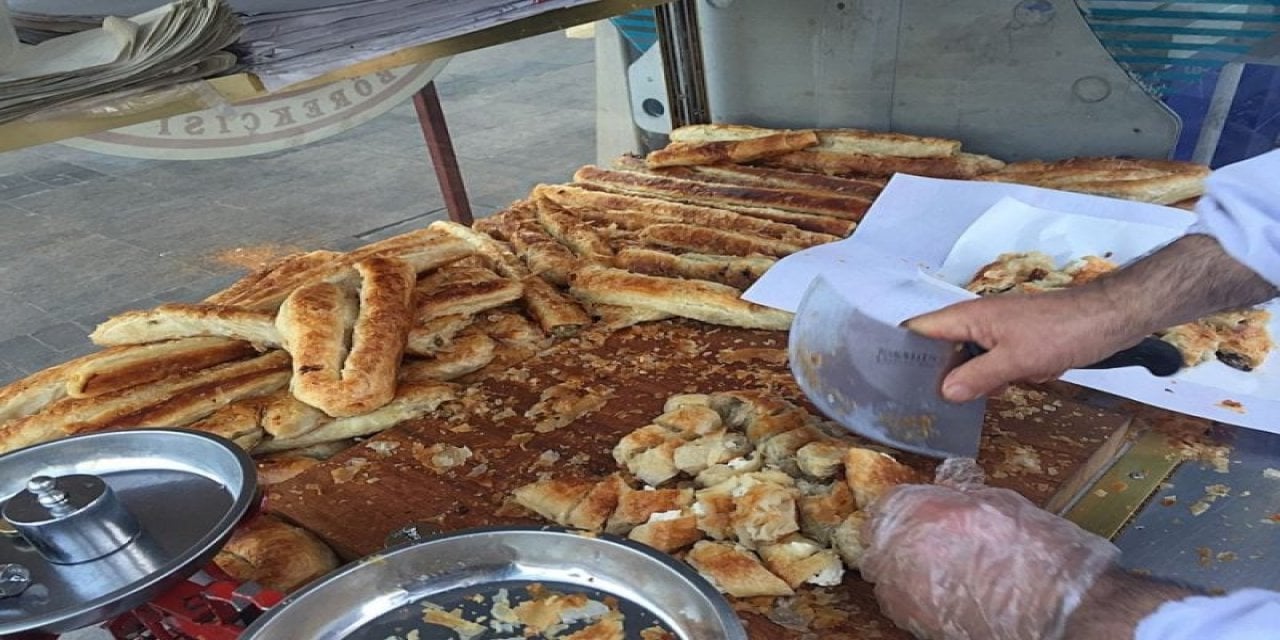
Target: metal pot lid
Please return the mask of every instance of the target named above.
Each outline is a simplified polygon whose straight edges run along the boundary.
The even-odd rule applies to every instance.
[[[546,594],[559,594],[578,603],[562,612],[561,637],[599,621],[603,607],[622,613],[626,638],[638,638],[642,629],[660,628],[682,640],[747,640],[746,630],[727,601],[710,583],[680,561],[638,543],[611,536],[599,536],[550,527],[502,527],[471,530],[433,537],[370,556],[326,577],[290,597],[258,619],[243,635],[241,640],[385,640],[389,638],[454,639],[460,636],[476,640],[522,637],[523,625],[513,621],[511,610],[521,613],[520,604],[547,604]]]
[[[99,623],[143,604],[208,563],[257,501],[257,482],[254,464],[246,453],[228,440],[195,431],[147,429],[89,434],[41,444],[0,456],[0,508],[29,489],[30,479],[42,476],[50,478],[93,476],[103,481],[124,510],[141,525],[141,533],[127,537],[122,547],[97,559],[67,564],[52,563],[26,539],[5,527],[0,534],[0,636],[27,631],[61,633]],[[43,478],[30,486],[43,488]]]

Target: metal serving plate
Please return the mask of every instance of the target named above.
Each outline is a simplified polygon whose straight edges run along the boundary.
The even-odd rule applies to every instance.
[[[142,524],[143,534],[128,546],[100,559],[75,565],[54,565],[47,562],[17,535],[0,535],[0,563],[20,563],[32,572],[32,584],[19,596],[0,599],[0,637],[23,631],[65,632],[102,622],[148,601],[210,561],[257,500],[256,470],[248,455],[227,440],[194,431],[147,429],[82,435],[25,448],[0,457],[0,505],[23,489],[31,477],[88,474],[100,477],[113,489],[120,502]]]
[[[549,590],[564,593],[583,593],[596,600],[608,595],[617,599],[626,618],[627,638],[639,637],[639,630],[658,624],[682,640],[747,640],[745,629],[726,600],[705,580],[679,561],[640,544],[610,536],[597,537],[557,528],[504,527],[472,530],[438,536],[370,556],[309,586],[266,613],[245,632],[242,640],[384,640],[389,637],[405,637],[413,630],[421,640],[458,637],[453,630],[421,622],[426,602],[449,610],[462,606],[468,620],[486,614],[498,590],[507,589],[513,605],[521,600],[526,587],[538,584]],[[490,632],[472,638],[478,640],[513,637],[513,633]]]

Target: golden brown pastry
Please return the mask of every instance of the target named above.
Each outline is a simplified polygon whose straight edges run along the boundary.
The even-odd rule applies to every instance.
[[[106,346],[149,343],[200,336],[214,336],[246,341],[260,347],[278,347],[281,343],[280,336],[273,323],[273,316],[269,313],[228,306],[205,304],[165,304],[150,310],[131,311],[116,315],[99,325],[89,336],[95,344]]]
[[[696,518],[685,510],[681,511],[662,512],[651,515],[648,521],[633,528],[628,534],[628,538],[667,553],[673,553],[691,545],[704,537],[697,525]]]
[[[970,179],[999,170],[1004,167],[1004,163],[988,156],[964,153],[943,157],[902,157],[898,156],[849,154],[820,149],[800,151],[763,160],[767,166],[839,176],[858,176],[889,177],[898,173],[930,177],[956,179]]]
[[[732,596],[740,598],[763,596],[784,596],[793,595],[794,591],[786,582],[769,571],[752,552],[737,546],[720,542],[699,541],[688,553],[685,560],[719,590]]]
[[[74,434],[98,430],[122,418],[156,405],[187,391],[267,371],[276,371],[288,365],[288,354],[277,350],[246,360],[227,363],[189,374],[175,374],[155,382],[89,398],[64,398],[48,405],[38,412],[9,422],[0,431],[0,453]]]
[[[457,387],[444,383],[428,383],[407,383],[399,386],[392,401],[368,413],[324,422],[320,426],[297,437],[285,439],[268,439],[254,449],[254,454],[279,452],[369,435],[388,429],[404,421],[420,417],[437,409],[440,405],[457,397]]]
[[[592,166],[584,166],[573,175],[576,183],[602,190],[634,195],[659,198],[692,204],[730,209],[745,207],[749,209],[769,209],[856,221],[860,219],[869,207],[870,200],[864,197],[806,191],[729,186],[686,180],[653,174],[622,171],[613,171]]]
[[[619,251],[614,259],[615,266],[637,273],[665,277],[674,277],[706,280],[741,289],[748,288],[776,263],[776,259],[763,256],[750,256],[744,257],[687,253],[679,256],[668,252],[641,248],[630,248]]]
[[[287,593],[294,591],[340,566],[338,560],[331,549],[308,531],[286,523],[270,515],[260,515],[237,528],[226,544],[214,558],[215,563],[235,579],[242,582],[255,582],[267,588]]]
[[[845,128],[818,130],[819,148],[841,153],[900,156],[907,157],[944,157],[954,155],[960,151],[961,143],[955,140],[888,132],[879,132],[859,129]],[[776,133],[777,130],[743,125],[723,124],[705,124],[680,127],[669,134],[672,141],[736,140],[747,140]]]
[[[645,308],[715,324],[758,329],[784,330],[790,327],[792,314],[741,300],[738,289],[711,282],[684,280],[634,274],[623,270],[589,266],[574,274],[571,290],[574,295],[592,304],[607,304]]]
[[[856,503],[859,509],[864,509],[889,490],[898,485],[924,482],[926,480],[919,473],[896,460],[890,455],[872,450],[852,446],[846,453],[845,462],[846,481],[854,494]]]
[[[834,551],[824,548],[816,542],[798,535],[792,535],[773,544],[766,545],[760,548],[759,555],[767,569],[788,583],[791,588],[795,589],[806,583],[822,586],[838,586],[844,577],[844,567],[839,556]]]
[[[147,383],[178,373],[191,372],[254,355],[258,352],[248,342],[218,337],[195,337],[105,350],[66,369],[66,382],[67,394],[73,397],[89,397]]]
[[[302,287],[289,296],[281,307],[276,323],[293,358],[294,374],[290,389],[296,398],[335,417],[348,417],[368,413],[388,403],[395,395],[396,374],[404,351],[410,325],[412,289],[416,276],[409,263],[391,259],[375,258],[355,265],[362,278],[358,307],[348,291],[336,285],[324,283]]]
[[[640,232],[639,237],[646,244],[694,252],[733,256],[744,256],[761,255],[781,257],[800,251],[804,247],[786,242],[743,233],[702,227],[689,224],[663,223],[650,225]]]
[[[739,140],[675,141],[662,149],[649,153],[646,159],[647,166],[653,168],[694,165],[706,165],[726,163],[746,163],[763,158],[800,150],[817,145],[819,141],[816,133],[810,130],[785,131]]]

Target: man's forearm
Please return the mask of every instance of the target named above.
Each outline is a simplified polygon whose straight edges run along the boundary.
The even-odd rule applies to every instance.
[[[1132,639],[1139,622],[1153,613],[1164,603],[1183,599],[1196,594],[1189,590],[1172,584],[1139,577],[1113,567],[1102,575],[1087,592],[1080,604],[1070,616],[1065,627],[1064,640]]]
[[[1213,237],[1198,234],[1185,236],[1109,277],[1096,281],[1095,291],[1116,309],[1121,309],[1136,334],[1146,334],[1195,320],[1222,310],[1254,305],[1278,296],[1277,289],[1266,280],[1228,255]]]

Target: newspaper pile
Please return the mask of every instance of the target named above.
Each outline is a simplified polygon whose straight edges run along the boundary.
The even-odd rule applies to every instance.
[[[177,0],[129,18],[106,17],[98,28],[46,40],[37,46],[14,43],[12,27],[0,17],[0,41],[10,44],[0,46],[0,124],[90,97],[163,87],[224,73],[236,65],[236,56],[223,50],[238,40],[242,28],[235,14],[223,0]]]
[[[236,49],[245,68],[259,76],[266,87],[273,90],[317,77],[330,71],[416,45],[425,44],[476,31],[548,11],[586,4],[594,0],[230,0],[231,8],[240,16],[245,28]],[[160,0],[109,0],[87,3],[82,0],[8,0],[25,41],[36,41],[56,33],[74,30],[102,19],[104,14],[125,15],[124,11],[151,7]]]

